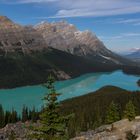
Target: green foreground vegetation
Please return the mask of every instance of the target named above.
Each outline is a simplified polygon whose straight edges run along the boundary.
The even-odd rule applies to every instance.
[[[35,122],[39,119],[41,124],[40,128],[32,128],[35,132],[31,137],[52,137],[57,137],[57,139],[64,137],[65,140],[69,137],[74,137],[78,133],[82,131],[86,131],[91,129],[95,129],[95,128],[104,124],[109,124],[127,117],[130,121],[134,119],[136,115],[140,115],[140,91],[131,92],[112,86],[108,86],[104,87],[97,91],[80,97],[74,98],[58,103],[57,98],[59,95],[55,90],[54,85],[53,87],[53,82],[50,82],[50,85],[45,86],[51,90],[45,98],[44,97],[46,104],[40,113],[33,108],[32,111],[25,107],[23,107],[22,116],[18,118],[17,112],[13,110],[12,112],[4,111],[1,105],[0,108],[0,128],[4,127],[7,123],[14,123],[20,121],[24,122],[29,121]],[[43,135],[37,135],[39,131]]]
[[[124,118],[129,118],[127,119],[132,120],[136,115],[140,115],[140,91],[130,92],[117,87],[110,86],[106,86],[95,92],[79,97],[67,100],[65,100],[62,104],[62,109],[61,109],[63,114],[74,113],[75,117],[70,121],[69,126],[69,136],[74,137],[76,133],[78,133],[82,131],[92,130],[102,125],[114,122],[120,120]]]

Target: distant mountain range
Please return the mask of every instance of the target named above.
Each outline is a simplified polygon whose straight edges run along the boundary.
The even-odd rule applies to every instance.
[[[138,49],[137,49],[126,55],[126,57],[134,59],[140,59],[140,48]]]
[[[23,26],[15,23],[8,18],[4,16],[0,16],[0,78],[0,88],[20,86],[45,82],[47,77],[49,73],[52,73],[56,78],[60,80],[65,79],[72,78],[79,75],[90,72],[98,72],[111,71],[121,69],[128,73],[134,73],[140,74],[140,68],[134,63],[128,59],[118,55],[107,49],[103,43],[98,39],[96,35],[89,31],[85,31],[81,32],[75,26],[64,21],[53,23],[44,22],[34,26]]]

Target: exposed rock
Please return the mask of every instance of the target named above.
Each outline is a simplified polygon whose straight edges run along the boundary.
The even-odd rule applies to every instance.
[[[89,31],[79,31],[74,25],[70,24],[69,24],[65,21],[60,21],[62,22],[52,23],[46,23],[48,22],[42,23],[40,24],[34,27],[34,28],[42,34],[45,40],[48,45],[54,47],[54,48],[69,52],[73,54],[83,56],[91,54],[94,52],[97,52],[104,51],[108,52],[109,50],[106,49],[104,45],[96,36],[96,35]]]
[[[138,137],[137,140],[140,140],[140,117],[139,115],[136,119],[130,122],[129,120],[125,119],[114,123],[110,125],[105,125],[98,128],[92,131],[84,132],[83,132],[78,136],[70,140],[126,140],[126,136],[127,132],[131,131],[134,134]],[[8,137],[10,136],[11,132],[14,132],[15,135],[18,140],[27,140],[27,135],[30,135],[28,134],[33,132],[29,129],[32,125],[37,126],[41,125],[38,123],[40,122],[32,124],[29,122],[24,123],[20,122],[19,122],[15,124],[8,124],[7,126],[0,130],[0,140],[9,140]]]
[[[0,17],[0,49],[5,51],[5,55],[8,52],[21,52],[25,53],[30,52],[30,50],[39,50],[48,46],[45,43],[45,42],[42,37],[33,27],[29,26],[25,26],[25,27],[20,25],[13,22],[9,19],[7,17],[1,16]],[[1,52],[0,54],[2,54]]]
[[[103,43],[97,38],[95,34],[89,31],[79,31],[74,25],[70,24],[65,21],[56,22],[52,23],[44,22],[33,27],[34,26],[22,26],[13,22],[9,19],[7,17],[1,16],[0,17],[0,55],[7,55],[8,52],[15,52],[25,54],[25,53],[29,53],[33,51],[41,51],[45,48],[51,47],[56,49],[70,53],[74,55],[90,58],[90,59],[98,62],[99,60],[102,64],[109,63],[115,65],[126,65],[131,62],[121,57],[107,49]]]
[[[44,22],[39,24],[35,26],[34,25],[34,29],[38,31],[43,37],[47,45],[60,50],[65,51],[74,55],[80,56],[96,60],[102,61],[103,64],[108,63],[108,62],[112,64],[119,65],[123,65],[128,63],[128,60],[125,59],[121,57],[107,49],[103,43],[99,40],[95,34],[87,30],[85,31],[79,31],[74,25],[70,24],[65,21],[62,21],[53,23]]]
[[[53,73],[58,76],[56,77],[60,80],[67,80],[71,78],[70,76],[63,71],[57,71],[53,70]]]
[[[26,124],[19,122],[15,124],[10,124],[6,125],[3,129],[0,130],[0,140],[8,140],[12,132],[14,133],[17,138],[19,138],[19,140],[21,140],[25,138],[26,136],[27,133],[28,135],[28,130],[29,129],[25,128],[29,126],[29,124],[25,123]]]
[[[140,117],[136,117],[136,119],[134,121],[130,122],[129,120],[125,119],[114,123],[110,125],[108,125],[102,126],[98,128],[93,131],[90,131],[82,133],[78,136],[77,137],[72,139],[73,140],[126,140],[126,135],[128,131],[129,133],[129,131],[136,135],[138,137],[137,140],[139,140],[140,138]]]

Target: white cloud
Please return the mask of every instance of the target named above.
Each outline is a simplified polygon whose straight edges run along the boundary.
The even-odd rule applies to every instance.
[[[134,37],[139,37],[140,35],[140,33],[131,32],[129,33],[122,33],[118,35],[110,36],[100,36],[99,38],[102,40],[110,41],[113,40],[117,40],[124,39],[122,40]]]
[[[60,0],[0,0],[0,2],[7,4],[23,4],[36,3],[42,3],[55,2]]]
[[[122,35],[122,36],[127,37],[133,37],[140,36],[140,33],[125,33],[123,34]]]
[[[140,25],[140,18],[135,18],[137,19],[123,19],[116,21],[116,23],[125,24],[139,25]]]
[[[23,3],[44,3],[50,3],[51,1],[51,6],[57,8],[57,11],[55,15],[48,17],[50,18],[54,18],[73,17],[78,17],[95,16],[105,16],[118,15],[125,14],[136,13],[140,12],[140,0],[0,0],[0,1],[12,3],[18,3],[22,4]]]
[[[55,18],[70,17],[74,17],[91,16],[105,16],[116,15],[127,14],[140,12],[140,1],[136,0],[101,0],[70,0],[68,1],[64,0],[60,0],[62,1],[57,5],[61,7],[61,10],[60,10],[53,16],[49,18]]]
[[[59,0],[19,0],[21,4],[22,3],[40,3],[51,2],[55,2]]]

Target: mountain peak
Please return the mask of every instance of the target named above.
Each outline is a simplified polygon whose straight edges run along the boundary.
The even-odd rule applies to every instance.
[[[134,52],[140,52],[140,48],[133,48],[129,51]]]
[[[12,21],[6,16],[0,16],[0,23],[11,23]]]

